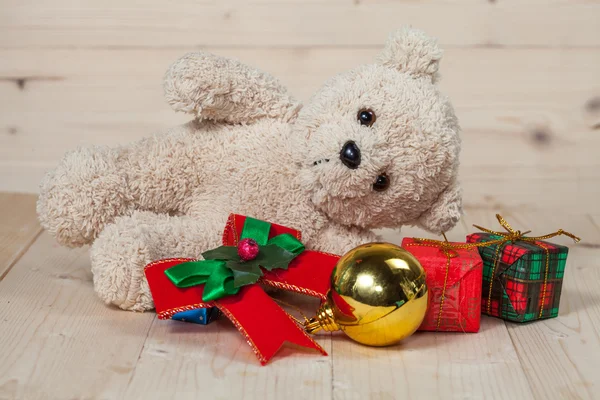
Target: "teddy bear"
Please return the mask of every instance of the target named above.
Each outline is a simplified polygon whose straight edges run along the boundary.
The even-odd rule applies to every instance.
[[[438,71],[442,52],[434,39],[411,27],[392,33],[375,61],[330,78],[304,105],[293,98],[275,77],[234,60],[202,52],[188,53],[169,67],[164,79],[165,98],[174,110],[192,115],[190,122],[131,144],[113,148],[98,146],[70,151],[42,181],[37,210],[42,225],[60,244],[73,247],[90,245],[94,289],[105,302],[127,310],[142,311],[154,308],[143,267],[154,260],[173,257],[198,258],[202,252],[219,246],[229,213],[242,214],[301,230],[306,248],[340,255],[358,245],[379,240],[373,229],[415,225],[435,233],[447,231],[457,223],[462,212],[460,187],[457,181],[460,145],[458,121],[449,99],[437,89]]]

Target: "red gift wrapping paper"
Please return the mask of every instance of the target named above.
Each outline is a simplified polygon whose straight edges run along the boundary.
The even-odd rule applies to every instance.
[[[426,272],[426,281],[429,289],[430,303],[425,319],[419,329],[421,331],[463,332],[478,332],[480,327],[483,263],[477,248],[463,249],[458,248],[451,250],[450,263],[448,264],[448,254],[434,244],[405,237],[402,243],[402,247],[409,251],[419,260]],[[465,243],[451,243],[463,247]]]

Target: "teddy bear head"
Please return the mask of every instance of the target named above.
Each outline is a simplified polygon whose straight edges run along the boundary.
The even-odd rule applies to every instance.
[[[455,225],[461,215],[461,195],[456,181],[460,143],[458,122],[451,103],[437,88],[438,68],[442,53],[434,40],[417,30],[405,28],[392,34],[375,62],[338,75],[330,79],[301,110],[294,124],[295,133],[307,139],[302,156],[302,177],[315,205],[331,219],[344,225],[368,228],[398,227],[402,225],[417,225],[436,233],[446,231]]]

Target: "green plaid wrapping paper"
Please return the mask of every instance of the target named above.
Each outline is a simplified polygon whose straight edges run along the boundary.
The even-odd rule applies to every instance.
[[[568,247],[543,241],[530,242],[520,241],[503,243],[478,248],[483,262],[482,305],[482,313],[511,321],[524,322],[545,318],[552,318],[558,315],[561,290],[568,251]],[[502,239],[501,236],[485,233],[475,233],[467,237],[467,243],[476,243]],[[498,256],[491,293],[489,312],[488,311],[488,297],[497,246],[501,247]],[[546,254],[548,254],[548,272],[545,295],[543,291],[546,265]]]

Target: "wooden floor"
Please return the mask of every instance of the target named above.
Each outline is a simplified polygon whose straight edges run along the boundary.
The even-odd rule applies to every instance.
[[[142,398],[146,399],[193,398],[222,399],[254,398],[267,399],[373,399],[434,398],[577,399],[600,398],[600,215],[522,213],[509,210],[498,210],[517,227],[543,233],[563,228],[582,236],[581,244],[571,245],[559,318],[519,326],[484,316],[479,334],[417,333],[398,346],[380,349],[360,346],[339,335],[320,335],[318,339],[330,356],[284,348],[266,368],[260,366],[250,348],[227,320],[220,320],[208,326],[172,321],[158,321],[153,313],[129,313],[106,306],[94,294],[87,249],[72,250],[60,247],[36,222],[34,195],[0,194],[0,398],[87,399]],[[468,210],[463,222],[450,235],[450,240],[462,240],[473,222],[495,228],[492,210]],[[317,305],[295,297],[310,313]],[[399,233],[386,232],[386,238],[396,243],[400,241]],[[404,235],[420,234],[414,230],[407,230]]]

